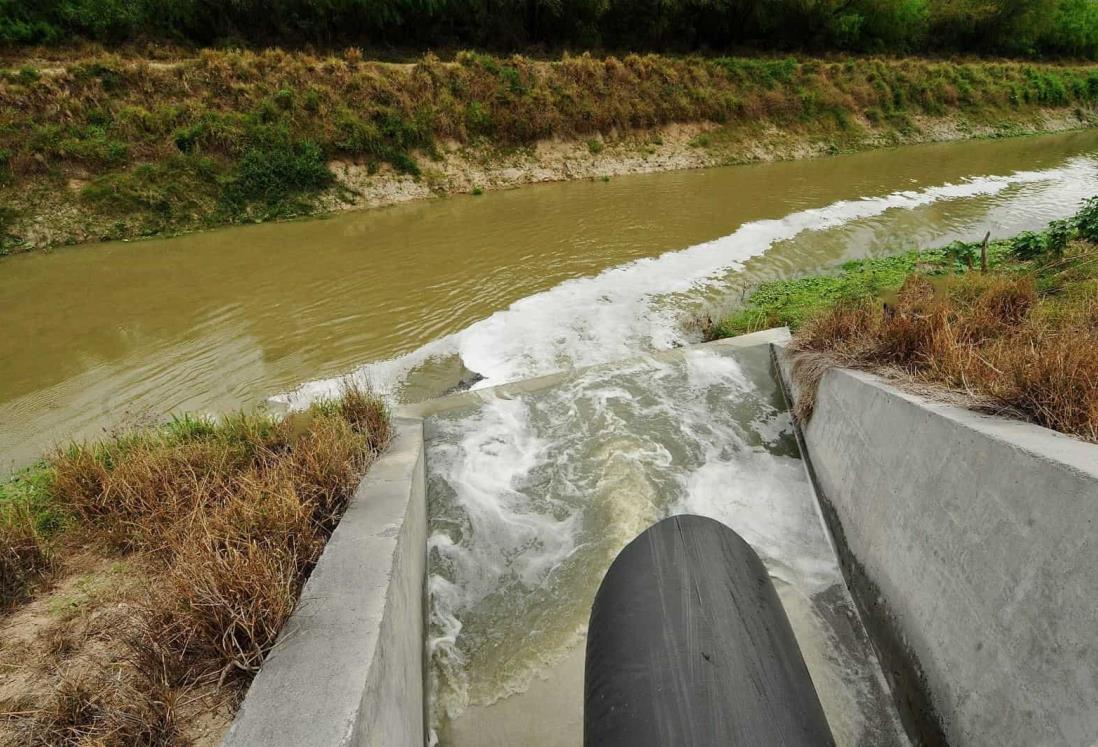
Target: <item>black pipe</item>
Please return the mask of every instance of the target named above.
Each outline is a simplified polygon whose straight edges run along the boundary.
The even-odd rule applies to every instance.
[[[648,529],[622,550],[603,579],[592,606],[586,650],[584,740],[589,747],[740,747],[834,745],[834,740],[784,610],[764,566],[750,546],[732,530],[710,518],[686,515],[668,518]]]

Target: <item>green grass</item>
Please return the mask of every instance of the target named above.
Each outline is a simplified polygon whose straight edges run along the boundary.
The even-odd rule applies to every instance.
[[[967,271],[968,265],[962,258],[979,254],[979,245],[958,243],[946,248],[910,251],[893,256],[850,261],[841,265],[832,273],[763,283],[750,294],[743,307],[704,328],[706,339],[720,339],[778,326],[787,326],[795,330],[809,320],[841,302],[853,302],[874,297],[886,297],[897,291],[910,273],[918,271],[933,274]],[[996,241],[989,244],[989,261],[992,266],[1000,264],[1010,253],[1011,241]]]
[[[974,242],[956,242],[941,248],[909,251],[892,256],[857,260],[846,262],[828,273],[763,283],[753,291],[742,306],[723,318],[701,324],[706,340],[725,338],[779,326],[787,326],[794,330],[840,304],[853,304],[869,299],[879,299],[882,303],[890,301],[912,273],[927,275],[961,274],[979,269],[981,245]],[[1002,273],[1029,272],[1046,267],[1057,268],[1056,262],[1072,239],[1098,240],[1098,197],[1087,202],[1077,215],[1069,220],[1052,222],[1044,231],[1022,233],[1008,239],[989,242],[987,253],[989,268]],[[1038,272],[1038,286],[1062,281],[1062,273],[1047,274]]]
[[[52,491],[53,472],[49,464],[43,460],[18,471],[0,483],[0,521],[7,519],[14,520],[17,513],[21,513],[20,522],[29,518],[35,532],[44,538],[49,538],[55,535],[65,527],[68,520],[68,514],[54,499]]]
[[[677,57],[664,55],[570,56],[548,61],[462,52],[450,63],[428,54],[408,67],[366,62],[355,49],[336,56],[277,51],[208,51],[164,65],[104,53],[73,60],[44,75],[28,74],[19,60],[0,73],[0,228],[5,247],[18,247],[34,219],[64,214],[75,198],[83,222],[116,237],[307,213],[336,182],[327,165],[333,159],[365,164],[370,175],[385,168],[418,177],[425,161],[441,158],[441,143],[473,144],[495,153],[529,148],[545,138],[584,142],[591,153],[603,151],[607,137],[679,123],[714,123],[720,126],[695,137],[690,144],[720,154],[768,130],[831,143],[836,152],[856,146],[866,134],[862,116],[873,123],[874,136],[900,140],[913,134],[917,116],[954,114],[968,125],[1013,132],[1031,128],[1041,108],[1055,105],[1087,114],[1098,101],[1098,73],[1092,66],[867,58],[830,60]],[[90,183],[77,195],[68,188],[73,180]]]

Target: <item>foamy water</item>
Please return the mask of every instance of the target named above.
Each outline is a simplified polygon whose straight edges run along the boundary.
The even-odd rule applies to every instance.
[[[524,691],[583,640],[589,605],[602,574],[620,549],[646,527],[665,516],[686,512],[711,516],[738,531],[761,556],[781,596],[837,739],[846,746],[905,743],[875,658],[860,628],[791,435],[790,425],[761,351],[734,355],[689,351],[674,364],[635,358],[640,353],[665,349],[687,342],[681,323],[684,302],[735,288],[736,272],[783,241],[809,241],[833,232],[881,234],[931,206],[973,203],[967,222],[936,235],[943,239],[981,236],[986,227],[1029,228],[1072,213],[1083,199],[1098,192],[1098,171],[1092,159],[1080,157],[1054,169],[984,176],[922,189],[836,202],[776,219],[748,222],[727,236],[561,283],[399,358],[367,364],[351,375],[398,400],[403,386],[431,359],[458,359],[485,387],[575,367],[633,358],[633,362],[589,370],[549,389],[512,398],[493,398],[474,409],[428,420],[429,568],[432,723],[444,741],[479,732],[479,724],[461,724],[468,711],[486,719],[492,703]],[[507,743],[537,744],[554,719],[532,711]],[[308,383],[279,399],[293,407],[337,390],[341,378]],[[577,682],[550,683],[548,687],[569,687],[579,708]],[[575,743],[579,736],[555,734],[556,743]]]
[[[511,398],[492,398],[474,409],[432,417],[427,426],[428,448],[430,639],[433,720],[445,743],[465,744],[448,730],[477,733],[476,725],[460,724],[468,705],[485,706],[522,691],[582,641],[595,588],[618,551],[654,521],[680,512],[711,516],[739,532],[761,556],[780,593],[840,744],[902,744],[879,671],[849,622],[856,617],[793,440],[790,422],[770,373],[767,347],[736,353],[692,350],[673,363],[647,359],[592,369],[557,386]],[[531,712],[529,732],[511,738],[535,745],[550,727]],[[575,689],[575,709],[580,709],[577,683],[561,682],[558,687]]]

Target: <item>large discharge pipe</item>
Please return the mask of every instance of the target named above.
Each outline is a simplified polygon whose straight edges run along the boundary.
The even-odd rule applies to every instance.
[[[587,747],[746,747],[832,745],[834,741],[811,679],[776,591],[759,557],[741,537],[717,520],[683,514],[663,520],[640,535],[621,551],[604,577],[592,607],[586,648],[584,738]]]

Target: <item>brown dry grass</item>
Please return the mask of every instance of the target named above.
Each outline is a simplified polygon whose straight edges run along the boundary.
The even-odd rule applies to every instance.
[[[47,547],[26,507],[16,506],[0,513],[0,611],[20,601],[34,585],[50,571],[51,559]]]
[[[382,403],[364,392],[349,388],[341,398],[279,420],[242,414],[217,423],[191,419],[178,420],[165,429],[122,436],[108,443],[74,446],[51,455],[51,495],[73,519],[65,543],[125,558],[147,582],[146,589],[115,609],[118,618],[102,636],[111,655],[94,657],[94,665],[48,667],[52,693],[38,702],[18,704],[15,733],[27,742],[47,744],[168,744],[183,741],[180,702],[191,703],[193,692],[235,699],[259,667],[293,609],[300,589],[367,467],[390,438],[388,414]]]
[[[1051,108],[1087,118],[1098,97],[1092,69],[1082,65],[878,58],[806,60],[672,57],[651,54],[601,57],[564,55],[552,61],[461,53],[450,63],[429,54],[410,65],[365,61],[357,49],[333,56],[281,51],[204,51],[167,62],[88,50],[88,56],[37,66],[18,63],[0,71],[0,238],[0,251],[24,249],[40,240],[35,215],[51,226],[73,211],[98,219],[76,232],[85,238],[120,237],[190,229],[203,225],[301,214],[315,209],[318,195],[346,196],[334,183],[326,162],[335,160],[412,174],[427,170],[453,142],[509,150],[556,138],[583,140],[598,134],[612,142],[624,134],[677,124],[716,123],[722,126],[711,143],[719,152],[721,140],[753,139],[770,127],[844,149],[869,137],[901,141],[918,132],[922,118],[955,115],[972,125],[1008,132],[1039,127],[1042,112]]]
[[[976,272],[936,279],[914,274],[906,280],[893,305],[873,300],[841,304],[805,325],[794,340],[793,352],[814,354],[797,374],[803,390],[811,392],[829,363],[849,366],[898,370],[917,381],[938,384],[995,402],[1043,426],[1091,441],[1098,441],[1098,291],[1094,279],[1097,254],[1092,244],[1077,242],[1062,260],[1025,271],[985,275]],[[810,395],[799,408],[799,417],[810,416],[812,400]]]

